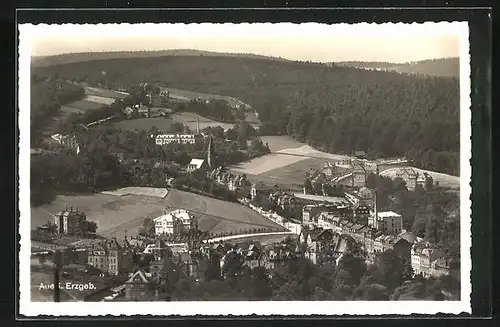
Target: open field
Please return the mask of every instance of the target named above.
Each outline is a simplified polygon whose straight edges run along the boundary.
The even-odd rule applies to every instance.
[[[414,171],[418,173],[422,173],[426,172],[431,175],[435,183],[436,181],[439,182],[439,186],[442,187],[456,189],[460,188],[460,177],[441,173],[432,171],[425,170],[413,167]],[[392,179],[396,178],[396,173],[401,168],[391,168],[380,173],[381,175],[392,178]]]
[[[297,148],[305,145],[305,144],[297,141],[292,138],[293,137],[287,136],[262,136],[261,139],[263,143],[268,143],[269,146],[272,152],[276,152],[285,149]]]
[[[277,154],[273,153],[255,158],[249,161],[233,166],[232,170],[237,172],[255,175],[259,175],[267,172],[273,170],[280,169],[287,166],[308,158],[305,157],[282,154]]]
[[[278,153],[308,157],[313,158],[322,158],[332,160],[346,160],[350,157],[344,155],[332,154],[320,151],[313,148],[308,145],[304,145],[297,148],[293,148],[283,149],[276,152]]]
[[[193,113],[188,113],[178,113],[174,114],[169,118],[162,117],[148,118],[143,118],[119,121],[114,125],[125,130],[150,130],[153,126],[162,131],[168,131],[170,128],[173,122],[181,122],[191,130],[196,131],[198,118],[200,122],[200,129],[210,126],[221,126],[226,130],[232,128],[235,124],[225,123],[221,123],[198,115]]]
[[[232,97],[215,94],[211,94],[194,91],[177,89],[173,88],[161,87],[161,91],[166,91],[170,92],[170,96],[177,99],[188,101],[193,100],[199,97],[200,98],[205,100],[212,99],[219,99],[227,101],[230,106],[234,108],[238,107],[240,105],[246,105],[241,101]]]
[[[255,182],[259,181],[272,185],[276,185],[294,190],[301,189],[303,182],[305,173],[311,169],[315,170],[320,168],[329,161],[346,160],[350,158],[345,155],[333,154],[322,152],[295,140],[288,136],[263,136],[261,138],[264,143],[268,143],[272,153],[231,167],[231,170],[237,173],[246,173],[251,182]],[[458,189],[461,181],[459,177],[431,171],[427,171],[414,167],[415,171],[420,172],[428,172],[442,187]],[[399,166],[381,172],[381,175],[386,176],[394,179]],[[381,162],[384,160],[377,160]]]
[[[195,131],[197,126],[197,121],[199,118],[200,128],[201,129],[208,127],[214,127],[219,126],[226,130],[233,128],[235,124],[219,122],[199,115],[194,113],[188,112],[184,112],[180,113],[176,113],[171,116],[174,122],[180,122],[182,123],[193,131]]]
[[[90,195],[59,196],[52,203],[35,208],[31,208],[31,227],[34,228],[45,223],[49,220],[53,222],[53,215],[68,207],[76,208],[82,211],[87,215],[87,219],[97,222],[98,228],[97,233],[104,236],[111,236],[122,237],[127,233],[130,235],[135,234],[142,225],[144,218],[159,213],[164,209],[163,205],[154,203],[154,201],[141,201],[141,197],[135,196],[117,196],[101,194]]]
[[[214,233],[218,233],[222,231],[238,231],[243,229],[268,227],[273,228],[280,228],[282,227],[249,208],[237,203],[228,202],[178,190],[169,190],[169,193],[165,199],[164,203],[168,204],[174,207],[184,208],[192,211],[196,215],[200,217],[199,223],[200,229],[209,230]]]
[[[86,95],[85,99],[84,100],[97,103],[103,105],[108,105],[112,104],[115,100],[114,98],[105,97],[96,95]]]
[[[330,161],[326,159],[312,158],[304,158],[304,159],[289,165],[275,169],[269,170],[261,174],[261,176],[279,180],[290,183],[295,184],[302,185],[304,180],[305,173],[309,170],[314,169],[314,170],[319,169],[326,163]]]
[[[66,105],[62,106],[61,111],[66,112],[66,111],[70,111],[79,110],[80,112],[84,112],[84,111],[97,109],[103,107],[105,104],[87,100],[86,101],[86,98],[81,100],[70,103]]]
[[[119,121],[114,123],[114,126],[120,128],[124,130],[132,131],[137,130],[149,130],[153,127],[155,127],[162,131],[167,131],[171,128],[172,120],[168,118],[160,117],[156,117],[154,118],[142,118],[126,120]]]
[[[125,98],[128,94],[124,92],[121,92],[110,90],[100,88],[92,87],[85,87],[85,91],[86,95],[91,95],[109,98],[117,99],[121,99]]]
[[[147,196],[163,198],[168,194],[168,190],[164,188],[141,187],[126,187],[115,190],[111,191],[104,191],[100,193],[105,194],[117,196],[137,195],[138,196]]]
[[[232,167],[231,170],[238,173],[246,173],[250,181],[255,182],[260,181],[269,184],[295,190],[301,189],[304,179],[304,175],[308,170],[321,168],[326,162],[345,157],[337,155],[325,153],[312,148],[287,136],[265,136],[261,138],[264,143],[268,143],[269,147],[273,153],[259,157]]]
[[[53,215],[68,207],[78,208],[86,214],[88,220],[95,221],[98,225],[98,235],[122,238],[126,235],[135,235],[142,225],[145,218],[153,218],[161,214],[161,212],[169,207],[174,208],[184,208],[191,211],[199,220],[200,229],[206,230],[216,233],[257,228],[280,228],[280,226],[252,210],[242,205],[172,189],[165,198],[131,195],[116,196],[104,194],[82,195],[60,195],[52,203],[31,209],[31,228],[44,224],[49,220],[53,222]]]

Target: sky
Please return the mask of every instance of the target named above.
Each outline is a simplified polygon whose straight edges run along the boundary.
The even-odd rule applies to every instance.
[[[461,40],[459,31],[464,25],[444,22],[442,23],[407,24],[338,24],[332,25],[312,23],[302,24],[281,23],[277,24],[107,24],[22,25],[20,27],[20,42],[29,42],[32,56],[46,56],[66,53],[114,51],[147,51],[177,49],[194,49],[219,52],[242,53],[250,53],[296,60],[322,62],[355,61],[380,61],[397,63],[447,57],[459,57]]]

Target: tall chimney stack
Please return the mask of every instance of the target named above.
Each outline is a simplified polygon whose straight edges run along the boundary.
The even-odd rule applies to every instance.
[[[199,136],[200,132],[200,125],[199,118],[197,118],[197,133]]]
[[[374,193],[374,223],[373,227],[376,229],[378,229],[378,211],[377,196],[377,192],[375,188]]]

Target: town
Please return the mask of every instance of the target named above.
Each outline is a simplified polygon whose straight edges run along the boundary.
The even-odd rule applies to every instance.
[[[121,239],[96,237],[96,223],[88,220],[85,213],[77,208],[65,208],[54,216],[54,221],[39,227],[32,241],[33,256],[43,258],[53,256],[56,251],[63,252],[63,270],[68,278],[90,274],[104,278],[112,277],[113,283],[120,284],[89,294],[90,298],[100,296],[104,301],[121,300],[171,300],[173,283],[182,277],[195,283],[203,280],[226,279],[247,269],[261,268],[271,277],[273,270],[290,264],[290,260],[306,259],[316,266],[332,265],[339,266],[344,256],[355,254],[361,257],[366,265],[375,265],[379,254],[392,253],[411,273],[406,280],[420,276],[424,278],[438,278],[448,275],[458,280],[460,273],[459,259],[446,256],[442,247],[418,237],[403,227],[402,215],[392,211],[378,210],[377,191],[366,186],[371,167],[361,152],[350,161],[330,162],[318,171],[307,171],[302,192],[295,192],[259,182],[251,183],[246,176],[233,173],[221,166],[214,167],[212,136],[199,134],[165,134],[151,135],[158,146],[172,143],[189,144],[207,138],[206,158],[193,158],[185,168],[187,174],[200,174],[233,192],[240,203],[259,213],[284,228],[280,230],[263,229],[216,235],[212,235],[198,228],[198,220],[188,209],[166,207],[162,214],[149,220],[149,225],[137,235],[126,235]],[[404,166],[397,171],[397,178],[403,181],[409,191],[430,189],[434,184],[430,174],[418,174],[410,167]],[[258,236],[274,236],[276,240],[262,243],[251,238]],[[398,164],[407,162],[399,158]],[[65,144],[76,149],[73,143]],[[378,165],[373,171],[378,172]]]

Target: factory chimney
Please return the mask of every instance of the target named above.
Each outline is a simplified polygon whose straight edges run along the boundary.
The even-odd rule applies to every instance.
[[[374,193],[374,222],[373,227],[378,230],[378,211],[377,196],[377,192],[375,188]]]
[[[200,126],[199,117],[197,120],[197,135],[201,134],[200,133]]]

